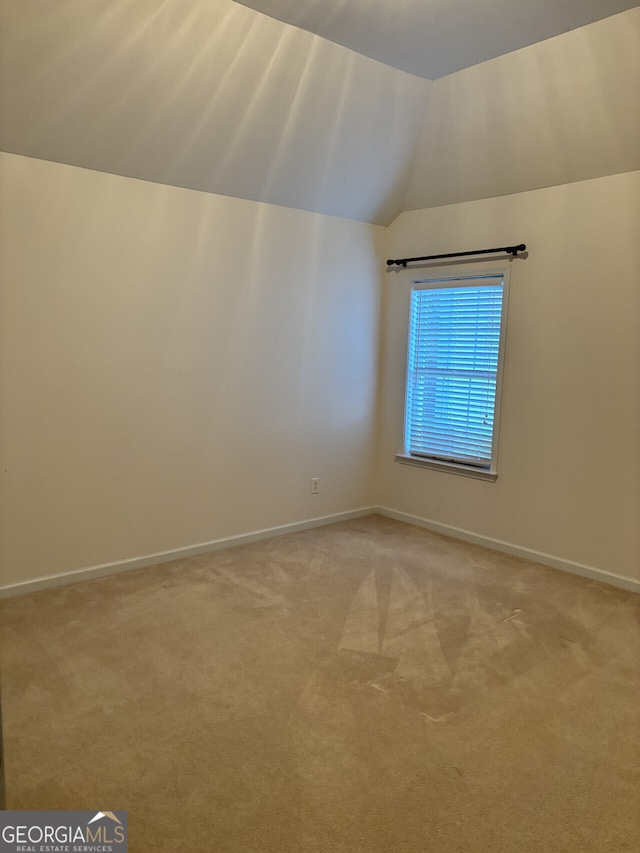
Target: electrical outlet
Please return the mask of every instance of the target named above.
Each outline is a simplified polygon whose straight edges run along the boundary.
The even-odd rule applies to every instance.
[[[312,478],[311,483],[311,494],[319,494],[320,489],[319,486],[319,478]]]

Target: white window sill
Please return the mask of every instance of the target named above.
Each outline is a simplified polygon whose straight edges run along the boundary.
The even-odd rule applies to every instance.
[[[482,469],[472,466],[459,463],[449,462],[397,453],[395,456],[395,460],[400,463],[465,476],[492,482],[496,481],[497,477],[497,473]]]

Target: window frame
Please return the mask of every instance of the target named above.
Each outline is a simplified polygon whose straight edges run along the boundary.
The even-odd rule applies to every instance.
[[[399,463],[491,481],[496,481],[498,474],[498,455],[505,356],[506,349],[510,277],[510,262],[494,263],[490,266],[467,266],[459,263],[454,266],[423,269],[415,268],[403,272],[407,300],[406,321],[404,388],[399,448],[394,459]],[[491,460],[487,467],[456,461],[427,457],[410,453],[407,447],[407,411],[409,382],[411,369],[409,352],[412,302],[412,294],[415,289],[443,289],[455,287],[457,282],[469,282],[468,286],[479,279],[490,279],[498,276],[502,278],[503,290],[498,353]]]

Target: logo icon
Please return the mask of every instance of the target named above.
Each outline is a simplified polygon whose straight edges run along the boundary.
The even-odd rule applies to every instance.
[[[85,853],[127,853],[128,847],[127,833],[128,816],[126,811],[7,811],[0,812],[0,853],[47,853],[54,850],[58,853],[74,853],[81,850]]]
[[[122,823],[114,813],[110,811],[104,812],[100,811],[87,823],[91,824],[105,817],[106,817],[119,824],[122,825]]]

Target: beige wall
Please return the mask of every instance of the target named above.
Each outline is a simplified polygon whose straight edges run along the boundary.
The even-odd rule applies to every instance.
[[[374,241],[383,229],[362,223],[164,186],[11,155],[2,155],[1,293],[3,549],[2,580],[5,584],[167,550],[370,505],[379,289]],[[321,495],[310,496],[310,478],[321,477]]]
[[[394,510],[628,578],[640,579],[640,307],[638,237],[640,230],[640,171],[558,187],[402,214],[389,229],[384,257],[401,257],[526,242],[530,257],[513,261],[501,419],[498,481],[493,483],[398,464],[392,458],[400,443],[403,400],[409,287],[398,274],[386,273],[384,281],[378,501]]]
[[[640,304],[637,235],[640,231],[640,172],[401,215],[388,231],[358,222],[164,186],[11,155],[2,155],[1,292],[2,584],[9,584],[375,505],[628,578],[640,579]],[[396,274],[385,274],[379,311],[379,258],[525,241],[531,254],[513,262],[498,477],[496,484],[397,464],[393,459],[401,436],[408,289]],[[321,477],[321,495],[310,496],[310,478]]]

